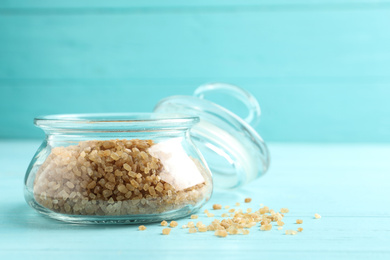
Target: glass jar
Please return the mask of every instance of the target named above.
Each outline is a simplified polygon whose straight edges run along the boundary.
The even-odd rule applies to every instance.
[[[30,164],[25,177],[25,197],[28,204],[38,211],[52,218],[75,223],[125,223],[152,222],[184,217],[196,211],[210,199],[214,183],[223,188],[234,188],[245,184],[265,174],[269,166],[269,152],[263,140],[253,127],[259,122],[260,107],[257,101],[251,94],[236,86],[220,83],[211,83],[197,88],[193,96],[170,96],[158,102],[152,114],[87,114],[43,116],[35,119],[35,125],[44,130],[46,137]],[[229,95],[243,103],[248,111],[248,117],[242,118],[223,106],[206,99],[209,94]]]
[[[187,216],[197,210],[210,198],[212,191],[212,180],[210,171],[202,156],[192,142],[189,133],[191,128],[199,121],[198,117],[183,116],[164,114],[80,114],[37,117],[34,123],[45,131],[46,137],[29,166],[25,179],[25,198],[29,205],[38,211],[53,218],[74,223],[117,223],[150,222]]]

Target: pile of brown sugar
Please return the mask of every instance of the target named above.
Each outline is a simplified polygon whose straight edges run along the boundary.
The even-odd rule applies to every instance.
[[[221,220],[219,219],[214,219],[210,224],[206,225],[200,221],[196,223],[190,221],[186,224],[181,226],[184,230],[188,228],[188,233],[193,234],[199,232],[205,232],[209,231],[213,232],[215,236],[224,237],[231,235],[248,235],[251,229],[257,226],[259,226],[258,230],[263,231],[270,231],[277,225],[277,230],[281,230],[285,224],[283,221],[285,214],[289,212],[289,208],[283,208],[278,212],[266,206],[262,206],[257,210],[253,212],[251,208],[247,208],[245,213],[242,209],[229,209],[230,205],[223,208],[228,209],[228,213],[222,213],[220,217],[226,217]],[[302,227],[298,226],[297,230],[293,230],[289,229],[285,231],[285,235],[295,235],[303,231]],[[214,203],[213,208],[214,211],[222,210],[222,205]],[[212,217],[216,214],[211,214],[207,209],[203,211],[207,217]],[[161,232],[165,235],[169,235],[171,230],[166,228]],[[294,222],[297,224],[302,224],[304,220],[298,219]],[[169,222],[165,221],[161,221],[161,226],[167,226]],[[199,218],[197,215],[192,215],[191,220]],[[315,213],[314,219],[319,219],[319,214]],[[245,203],[251,202],[250,198],[245,199]],[[172,227],[176,227],[178,225],[169,225]],[[236,207],[240,205],[240,203],[236,203]]]
[[[38,170],[35,178],[33,191],[36,201],[44,207],[57,212],[74,215],[117,215],[154,214],[179,209],[187,205],[195,205],[210,196],[211,192],[210,180],[199,162],[186,155],[189,163],[199,174],[196,181],[184,185],[175,180],[166,169],[162,160],[150,152],[158,146],[151,140],[125,140],[89,141],[83,141],[71,146],[53,148],[50,154]]]

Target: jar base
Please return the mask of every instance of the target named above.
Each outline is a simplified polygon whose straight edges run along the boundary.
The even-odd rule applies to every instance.
[[[199,210],[205,202],[201,203],[197,206],[188,205],[180,209],[162,213],[154,214],[146,214],[124,215],[106,215],[102,216],[90,215],[67,215],[62,213],[58,213],[50,210],[42,206],[34,201],[30,201],[29,204],[30,206],[40,213],[50,218],[61,221],[69,223],[78,224],[115,224],[119,225],[124,224],[131,224],[148,223],[159,222],[165,220],[169,220],[187,217]]]

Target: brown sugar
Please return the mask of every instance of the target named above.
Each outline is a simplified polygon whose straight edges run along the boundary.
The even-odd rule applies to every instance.
[[[263,224],[265,225],[261,225],[260,230],[265,231],[270,231],[272,228],[272,224]]]
[[[207,230],[207,226],[203,225],[203,226],[198,227],[198,231],[201,232],[207,232],[208,228]]]
[[[198,215],[191,215],[191,217],[189,218],[193,219],[197,219],[198,217]]]
[[[196,233],[197,231],[197,229],[193,227],[191,228],[189,228],[189,233]]]
[[[288,235],[296,235],[297,233],[297,231],[293,230],[286,230],[285,234]]]
[[[142,226],[139,226],[139,230],[142,231],[146,230],[146,227],[144,225],[140,225]]]
[[[267,207],[268,206],[264,206],[259,209],[247,210],[237,209],[233,210],[231,214],[225,213],[222,214],[222,219],[214,219],[211,223],[207,225],[200,221],[195,224],[193,221],[188,222],[187,225],[182,225],[182,229],[189,228],[188,232],[192,233],[213,231],[215,236],[224,237],[231,235],[246,235],[250,234],[250,229],[260,223],[260,231],[270,231],[273,229],[273,225],[277,225],[277,230],[282,230],[285,223],[282,221],[285,216],[281,213]],[[287,229],[284,233],[287,235],[296,235],[304,230],[302,227],[298,227],[297,230]],[[178,222],[172,221],[170,224],[171,227],[176,227]],[[302,224],[304,220],[300,219],[296,219],[296,224]],[[287,213],[289,209],[284,208],[280,210]],[[210,215],[209,210],[205,211],[206,215]],[[143,225],[138,228],[142,231],[141,227],[147,229]],[[195,219],[193,216],[198,216],[193,214],[190,218]],[[162,224],[166,224],[166,220],[160,223]]]
[[[289,209],[287,208],[281,208],[280,212],[283,213],[288,213],[289,211]]]
[[[199,179],[193,185],[187,183],[185,188],[181,188],[182,183],[178,183],[165,166],[162,157],[157,156],[160,147],[151,140],[142,140],[136,139],[124,140],[88,141],[81,141],[76,145],[52,148],[51,152],[36,174],[33,191],[35,199],[39,204],[53,211],[73,215],[118,215],[155,214],[182,208],[188,205],[196,205],[211,193],[210,181],[202,166],[194,159],[187,157],[195,164],[199,171]]]
[[[315,213],[314,218],[316,219],[320,219],[322,217],[317,213]]]
[[[200,220],[199,222],[197,222],[196,226],[197,228],[205,226]]]
[[[190,228],[196,227],[195,226],[194,222],[190,221],[191,222],[188,222],[187,226]]]
[[[253,200],[250,198],[245,198],[244,202],[245,200],[245,203],[249,203]]]
[[[226,230],[216,230],[214,234],[216,235],[214,236],[225,237],[228,235]]]
[[[227,229],[227,232],[232,235],[234,235],[238,234],[238,230],[236,226],[232,225],[233,226],[229,226]]]
[[[162,234],[165,235],[169,235],[171,230],[171,228],[165,228],[162,230]]]
[[[163,221],[160,223],[162,227],[163,226],[167,226],[168,225],[167,221],[163,220],[165,221]]]
[[[214,204],[213,207],[214,210],[218,210],[222,209],[222,205],[220,204]]]
[[[177,227],[178,225],[179,224],[175,221],[171,221],[169,226],[172,227]]]

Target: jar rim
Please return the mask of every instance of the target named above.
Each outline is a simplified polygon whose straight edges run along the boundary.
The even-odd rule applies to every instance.
[[[56,129],[95,130],[118,131],[135,131],[172,129],[186,129],[200,121],[198,117],[179,114],[165,113],[85,113],[83,114],[59,114],[39,116],[34,119],[34,124],[39,127],[45,129]]]

